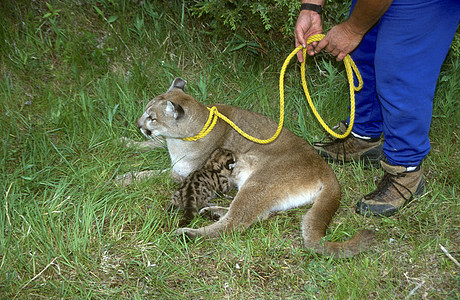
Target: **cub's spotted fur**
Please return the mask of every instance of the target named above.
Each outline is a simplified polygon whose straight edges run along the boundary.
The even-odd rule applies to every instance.
[[[229,177],[235,165],[235,157],[232,151],[221,148],[217,148],[211,155],[202,168],[193,172],[185,178],[181,186],[173,195],[169,206],[172,207],[184,209],[184,215],[182,220],[180,221],[179,226],[183,226],[188,225],[200,209],[212,205],[208,202],[215,197],[215,193],[226,193],[233,189],[234,185]]]

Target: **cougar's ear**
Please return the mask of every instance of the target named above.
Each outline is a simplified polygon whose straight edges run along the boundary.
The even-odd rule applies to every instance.
[[[172,117],[177,120],[178,119],[179,119],[184,116],[184,112],[183,107],[170,101],[167,101],[165,112],[165,115],[168,116]]]
[[[179,77],[178,77],[176,78],[175,78],[172,84],[168,90],[169,91],[176,88],[181,89],[183,91],[185,91],[185,87],[187,83],[186,81]]]

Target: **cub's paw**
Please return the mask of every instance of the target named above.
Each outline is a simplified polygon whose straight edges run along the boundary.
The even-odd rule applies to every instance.
[[[209,206],[211,207],[206,207],[202,208],[199,212],[199,215],[209,219],[218,221],[221,218],[228,212],[228,208],[219,206]]]
[[[199,232],[195,229],[189,228],[180,228],[175,231],[175,234],[180,235],[185,235],[187,237],[192,239],[197,237],[197,232]]]

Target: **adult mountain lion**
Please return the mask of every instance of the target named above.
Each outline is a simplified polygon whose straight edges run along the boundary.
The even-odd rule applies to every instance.
[[[231,177],[239,190],[229,208],[214,206],[205,208],[201,211],[221,216],[219,221],[198,229],[181,228],[177,231],[190,237],[205,236],[215,236],[233,230],[242,230],[258,220],[268,217],[271,212],[286,210],[292,208],[312,204],[302,221],[302,234],[305,246],[320,254],[338,257],[350,257],[367,249],[373,240],[373,231],[363,230],[346,242],[322,242],[327,226],[338,208],[341,195],[339,184],[332,169],[306,141],[284,128],[276,140],[266,145],[257,144],[244,138],[220,118],[215,127],[206,137],[193,141],[186,141],[182,139],[198,134],[209,117],[209,111],[206,106],[184,92],[186,81],[180,78],[176,78],[167,92],[155,98],[148,103],[145,111],[136,123],[144,135],[154,139],[160,136],[164,138],[171,158],[173,178],[182,179],[202,166],[217,147],[228,149],[234,153],[236,161]],[[260,114],[227,105],[217,105],[218,110],[239,126],[244,132],[261,139],[271,138],[278,125],[272,120]],[[158,172],[145,171],[140,173],[123,175],[119,180],[128,183],[134,179],[150,176]],[[154,147],[159,146],[154,140],[137,145]]]

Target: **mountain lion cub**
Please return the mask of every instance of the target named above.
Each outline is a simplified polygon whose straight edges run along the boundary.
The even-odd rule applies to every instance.
[[[186,177],[177,191],[173,194],[169,207],[184,209],[183,219],[179,222],[179,226],[187,225],[192,221],[198,210],[212,205],[209,201],[216,196],[216,193],[227,193],[235,187],[233,181],[229,178],[235,165],[235,158],[232,152],[226,149],[221,148],[217,148],[211,155],[209,159],[205,163],[203,167],[193,172]]]
[[[231,177],[239,190],[228,209],[216,205],[202,209],[221,216],[217,222],[198,229],[180,228],[177,232],[191,237],[204,236],[215,237],[224,232],[245,229],[258,220],[268,217],[271,212],[280,211],[306,205],[313,204],[301,221],[302,235],[305,247],[321,254],[337,257],[350,257],[367,249],[373,241],[373,231],[363,230],[346,242],[323,242],[326,228],[338,208],[341,195],[339,184],[332,169],[306,141],[284,128],[276,140],[269,144],[261,145],[248,140],[239,134],[225,122],[219,119],[213,130],[204,138],[194,141],[186,141],[182,138],[194,136],[199,132],[208,119],[209,111],[206,106],[184,92],[186,81],[180,78],[176,78],[167,92],[155,98],[148,103],[144,113],[136,123],[145,136],[151,138],[164,137],[170,155],[172,168],[171,175],[176,179],[182,179],[202,166],[214,150],[220,147],[231,150],[237,159]],[[227,105],[216,104],[218,110],[239,126],[244,132],[261,139],[270,138],[276,130],[277,123],[263,115]],[[134,179],[148,177],[159,173],[152,171],[138,172],[136,178],[131,173],[121,177],[119,181],[127,184]],[[154,147],[162,145],[152,141],[136,144]]]

